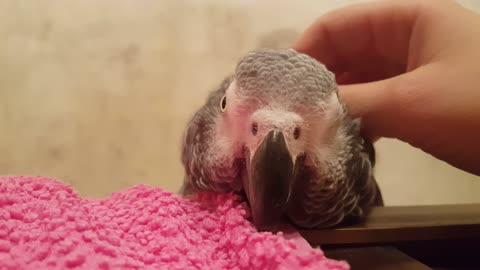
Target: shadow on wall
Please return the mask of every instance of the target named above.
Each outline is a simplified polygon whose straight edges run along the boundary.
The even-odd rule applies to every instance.
[[[279,29],[274,31],[273,31],[261,36],[258,38],[257,47],[262,48],[272,48],[274,49],[289,48],[293,42],[299,34],[299,32],[289,29]]]

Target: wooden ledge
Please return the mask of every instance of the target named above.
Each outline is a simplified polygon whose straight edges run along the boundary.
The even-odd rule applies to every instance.
[[[480,239],[480,204],[460,204],[458,205],[407,206],[391,206],[374,208],[364,221],[358,223],[353,225],[334,229],[320,230],[301,230],[300,232],[307,241],[312,245],[337,245],[360,244],[373,244],[431,240],[468,239],[476,238]]]
[[[433,269],[393,247],[388,246],[384,247],[376,247],[354,248],[349,248],[330,250],[326,250],[326,255],[330,258],[340,260],[346,260],[350,265],[352,270],[427,270],[431,270]]]
[[[361,269],[403,270],[407,269],[416,270],[439,269],[455,269],[467,270],[478,269],[478,250],[480,250],[480,204],[462,204],[454,205],[411,206],[374,208],[364,221],[355,224],[334,229],[320,230],[304,230],[300,232],[312,246],[321,246],[328,257],[347,261],[352,265],[352,270]]]

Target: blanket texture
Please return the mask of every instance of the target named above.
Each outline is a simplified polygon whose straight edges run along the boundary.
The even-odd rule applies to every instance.
[[[79,196],[71,186],[54,179],[42,177],[0,177],[0,269],[187,269],[291,269],[344,270],[350,268],[346,262],[333,260],[325,257],[321,249],[311,247],[299,234],[291,236],[257,231],[249,221],[248,206],[233,194],[200,194],[193,198],[188,198],[156,188],[140,185],[115,193],[104,199],[90,199]]]

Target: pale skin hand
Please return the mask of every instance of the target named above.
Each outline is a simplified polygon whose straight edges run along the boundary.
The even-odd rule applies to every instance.
[[[340,95],[353,115],[363,117],[365,131],[371,138],[385,137],[399,139],[459,168],[480,176],[480,16],[452,1],[400,1],[394,0],[357,4],[328,13],[321,17],[304,32],[292,46],[296,50],[313,56],[335,73],[340,86]]]

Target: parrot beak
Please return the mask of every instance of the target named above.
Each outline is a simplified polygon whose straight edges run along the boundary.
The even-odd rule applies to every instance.
[[[243,178],[243,184],[246,195],[250,205],[253,222],[257,228],[261,230],[276,227],[283,219],[292,189],[293,184],[296,177],[294,171],[297,171],[296,165],[288,148],[284,134],[278,130],[271,130],[265,137],[257,149],[249,163],[247,160],[247,174]]]

